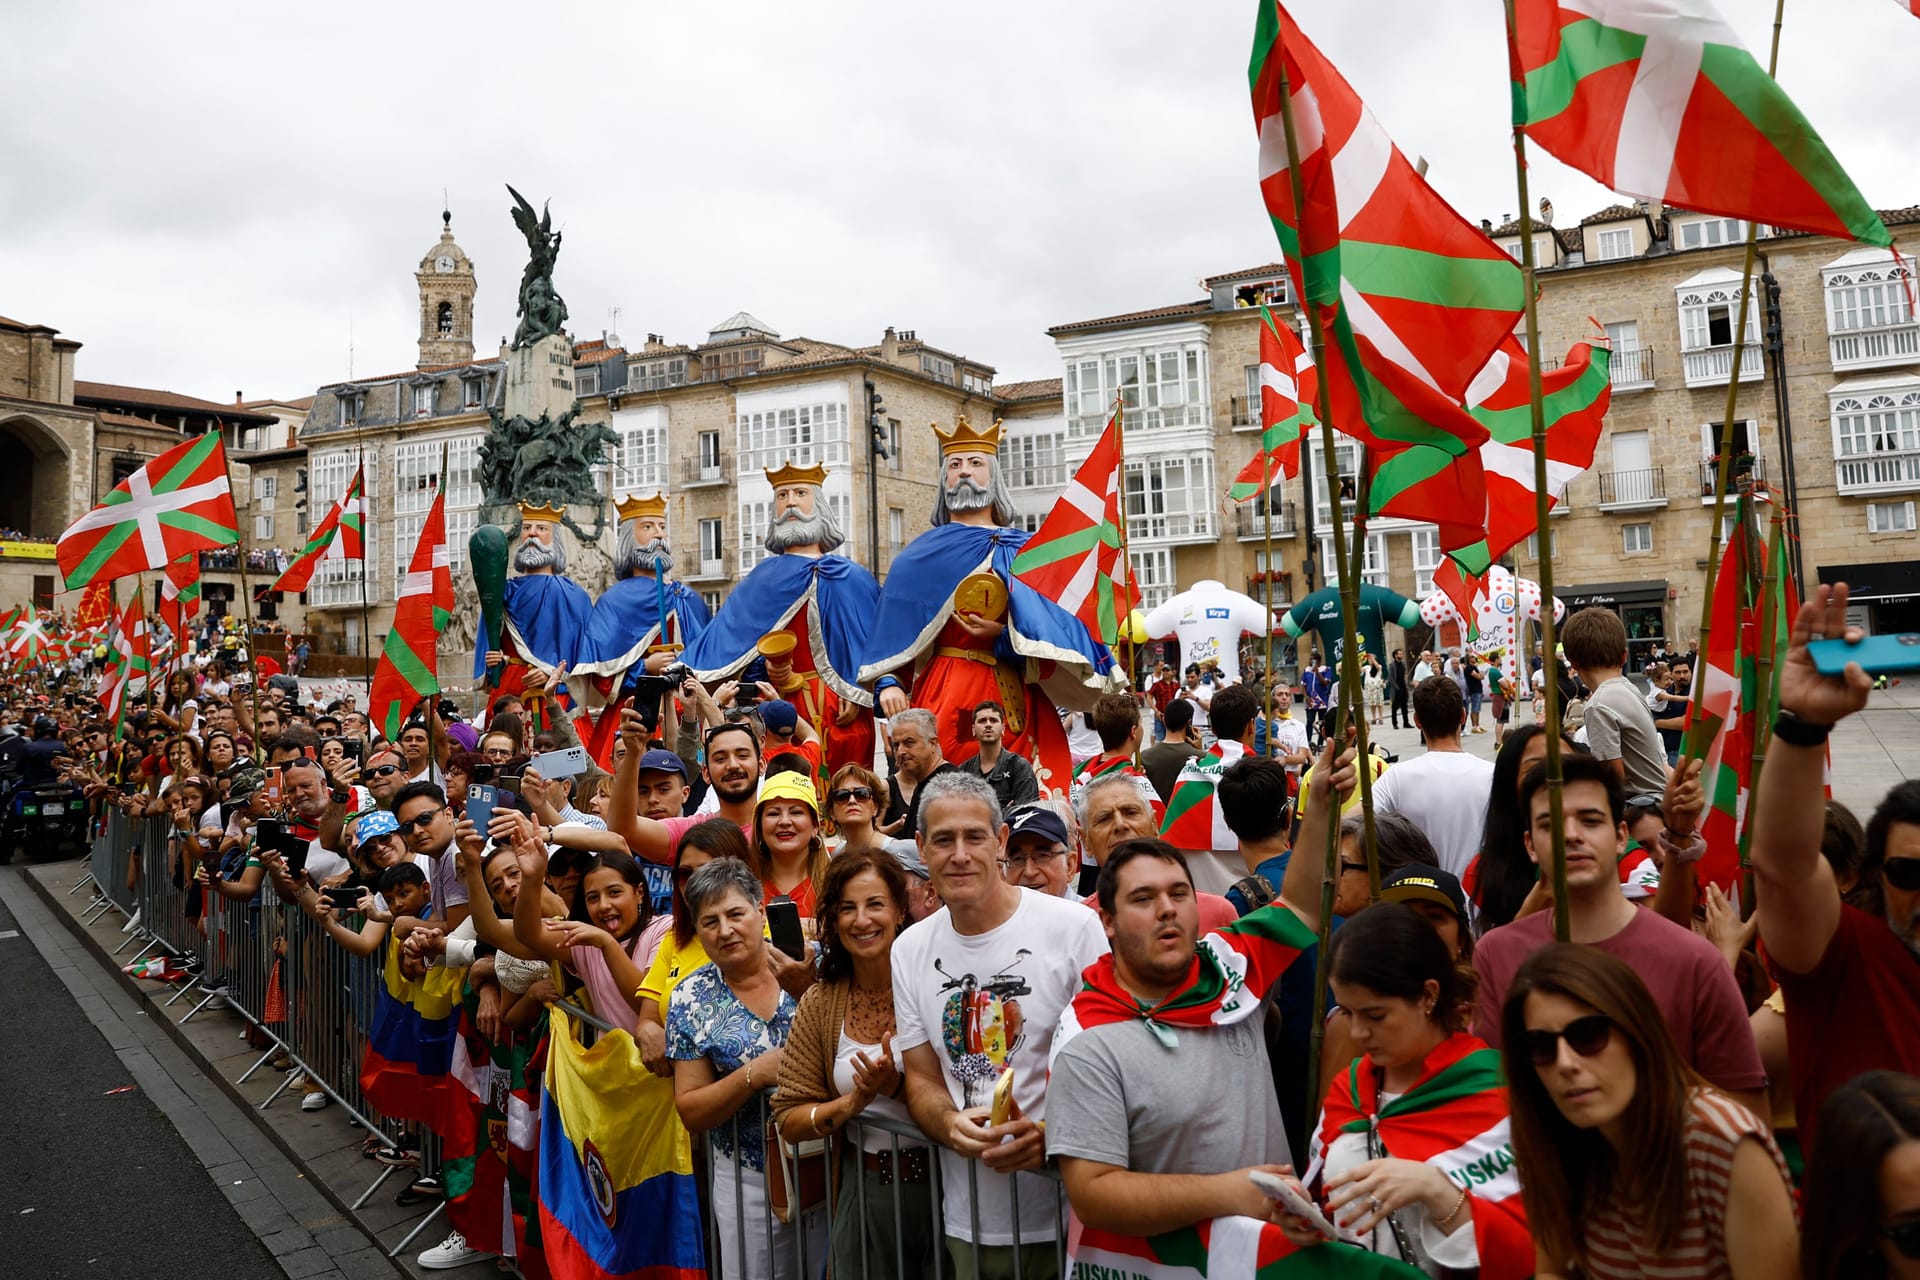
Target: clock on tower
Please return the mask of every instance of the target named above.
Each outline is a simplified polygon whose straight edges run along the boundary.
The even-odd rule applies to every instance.
[[[449,212],[443,211],[443,230],[438,241],[421,260],[416,274],[420,303],[419,367],[465,364],[473,359],[473,302],[476,286],[472,262],[452,237]]]

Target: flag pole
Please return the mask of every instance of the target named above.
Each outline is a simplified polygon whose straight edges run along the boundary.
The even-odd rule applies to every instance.
[[[1273,499],[1275,466],[1270,454],[1265,451],[1262,440],[1262,487],[1261,498],[1264,510],[1264,564],[1263,603],[1266,615],[1264,627],[1265,651],[1264,658],[1266,677],[1264,682],[1265,756],[1270,759],[1274,756],[1276,747],[1273,714],[1276,678],[1274,666],[1274,583],[1277,577],[1273,557]]]
[[[1328,826],[1320,912],[1310,1056],[1307,1066],[1308,1099],[1320,1096],[1319,1057],[1324,1035],[1335,880],[1338,875],[1339,847],[1339,805],[1331,790],[1331,778],[1322,778],[1320,784],[1328,788],[1333,817]],[[1326,465],[1334,564],[1343,564],[1346,554],[1338,480],[1337,447],[1330,409],[1331,380],[1323,374],[1317,379],[1316,408],[1322,431],[1322,448]],[[1277,52],[1280,60],[1280,104],[1290,176],[1289,185],[1297,230],[1305,225],[1305,199],[1301,184],[1299,139],[1293,110],[1284,49]],[[1325,371],[1324,341],[1319,304],[1306,284],[1308,272],[1302,245],[1296,243],[1294,253],[1299,265],[1303,302],[1308,315],[1311,347],[1315,368]],[[1355,631],[1358,591],[1351,574],[1343,575],[1339,589],[1343,607],[1343,654],[1349,660],[1356,648]],[[1339,727],[1336,715],[1336,753]]]
[[[238,539],[236,543],[236,564],[239,580],[244,629],[242,650],[249,669],[250,710],[252,729],[251,737],[255,739],[253,754],[257,759],[263,744],[257,740],[259,735],[259,691],[260,673],[254,649],[255,640],[253,624],[252,599],[247,572],[247,540],[242,522],[236,518]],[[232,487],[230,460],[222,442],[221,453],[223,469],[231,496]]]
[[[1557,644],[1553,605],[1552,531],[1550,525],[1548,449],[1539,354],[1539,334],[1536,301],[1537,274],[1523,120],[1515,118],[1512,133],[1519,208],[1528,381],[1534,473],[1536,539],[1539,551],[1537,576],[1542,600],[1540,624],[1543,659],[1543,707],[1546,736],[1545,776],[1552,833],[1550,867],[1555,938],[1564,942],[1570,938],[1564,821],[1561,723],[1560,717]],[[1509,50],[1517,48],[1515,0],[1504,0]]]
[[[1352,718],[1357,727],[1358,788],[1361,799],[1364,858],[1368,876],[1370,904],[1380,901],[1381,883],[1373,806],[1370,731],[1360,693],[1364,677],[1361,673],[1357,634],[1358,597],[1363,576],[1370,498],[1370,450],[1360,448],[1354,519],[1355,535],[1351,566],[1355,605],[1348,615],[1349,619],[1341,675],[1342,702],[1348,713],[1359,712]],[[1337,467],[1329,475],[1337,475]]]
[[[362,549],[360,583],[360,609],[362,625],[362,643],[363,675],[367,682],[369,717],[372,703],[371,691],[374,661],[371,654],[371,636],[369,614],[368,583],[370,558],[368,552],[372,537],[371,521],[369,517],[370,503],[365,472],[365,448],[363,435],[357,442],[357,471],[362,492]],[[337,529],[334,537],[341,537]]]
[[[1758,222],[1750,218],[1747,225],[1738,314],[1734,330],[1725,410],[1714,457],[1714,499],[1709,527],[1709,543],[1697,644],[1702,660],[1693,677],[1681,754],[1685,758],[1705,758],[1710,743],[1702,740],[1701,699],[1706,683],[1706,662],[1712,628],[1713,606],[1721,544],[1743,352],[1752,299],[1752,277],[1756,266]],[[1767,71],[1770,80],[1776,75],[1785,0],[1777,0]]]
[[[438,722],[437,700],[439,696],[438,659],[439,633],[436,629],[430,658],[435,691],[427,696],[426,727],[429,738],[429,765],[426,779],[433,782],[435,772],[440,770],[443,787],[445,776],[440,764],[441,737],[435,727]],[[449,442],[443,439],[441,459],[435,495],[436,499],[443,499],[447,486],[447,470],[449,455]],[[666,616],[663,608],[659,614],[659,627],[664,632]],[[363,558],[363,603],[365,599],[365,562]],[[369,673],[369,713],[371,710],[371,689],[372,677]],[[656,570],[656,581],[659,585],[662,580],[660,573]],[[365,523],[363,515],[363,554],[365,545],[364,533]],[[557,542],[560,532],[556,529],[554,535]]]
[[[1785,551],[1780,495],[1774,494],[1761,586],[1759,642],[1756,655],[1756,705],[1746,713],[1750,737],[1749,795],[1757,789],[1768,751],[1774,708],[1774,670],[1778,660],[1777,647],[1780,602],[1776,590],[1783,567],[1778,563]],[[1751,823],[1742,821],[1737,844],[1742,883],[1741,911],[1744,918],[1751,915],[1756,895],[1750,861]],[[1743,536],[1747,531],[1743,520]]]
[[[1135,685],[1134,663],[1136,658],[1131,623],[1132,601],[1132,581],[1128,533],[1129,519],[1127,508],[1123,406],[1122,398],[1116,393],[1114,412],[1114,427],[1119,493],[1119,549],[1123,575],[1122,583],[1123,593],[1120,603],[1127,611],[1118,621],[1124,643],[1126,684],[1130,691]],[[1139,758],[1136,748],[1135,762]]]

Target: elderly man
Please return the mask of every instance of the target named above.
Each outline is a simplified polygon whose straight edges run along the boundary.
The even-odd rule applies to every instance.
[[[1008,526],[1015,514],[998,466],[1001,425],[979,431],[961,417],[950,431],[935,426],[944,467],[929,531],[916,537],[895,557],[869,633],[859,679],[873,684],[881,710],[890,717],[912,705],[934,711],[946,758],[961,763],[974,755],[973,712],[982,702],[996,701],[1006,709],[1005,749],[1034,761],[1042,793],[1066,787],[1073,761],[1057,709],[1089,710],[1113,668],[1112,657],[1079,619],[1014,576],[1011,566],[1030,535]]]
[[[916,835],[923,785],[941,774],[959,771],[955,765],[944,759],[933,716],[923,709],[911,708],[891,718],[889,726],[895,764],[889,779],[889,798],[885,821],[888,825],[900,820],[898,839],[913,839]]]
[[[859,646],[875,612],[881,592],[871,572],[836,552],[846,539],[822,491],[827,475],[824,465],[799,466],[791,461],[764,474],[772,490],[771,514],[763,545],[769,553],[730,593],[710,627],[691,643],[684,658],[703,683],[735,679],[757,655],[767,660],[769,684],[824,736],[824,767],[829,774],[850,763],[871,766],[875,747],[871,696],[857,681]]]
[[[573,671],[594,678],[603,693],[618,691],[639,674],[658,674],[674,661],[677,654],[701,634],[710,621],[709,610],[700,596],[681,582],[667,579],[674,563],[668,543],[667,500],[663,494],[648,498],[628,497],[615,504],[621,527],[614,560],[614,580],[593,605]]]
[[[1022,891],[1002,878],[997,863],[1006,856],[1008,833],[994,793],[984,780],[955,771],[924,783],[919,847],[946,908],[908,928],[893,945],[894,1048],[904,1057],[907,1105],[919,1128],[942,1147],[942,1191],[948,1250],[960,1277],[1012,1276],[1049,1280],[1059,1277],[1054,1188],[1031,1172],[1042,1165],[1048,1062],[1057,1022],[1079,985],[1081,973],[1108,949],[1096,915],[1071,902]],[[1002,1071],[1012,1069],[1014,1109],[1004,1124],[992,1124],[989,1106]]]
[[[521,535],[511,561],[517,574],[504,585],[504,636],[490,636],[483,609],[474,678],[486,677],[497,694],[519,692],[532,686],[543,690],[577,660],[579,645],[589,626],[593,604],[586,591],[565,576],[566,552],[560,533],[563,510],[520,503]],[[529,670],[541,678],[529,682]]]
[[[1158,822],[1143,789],[1143,780],[1127,774],[1106,774],[1091,781],[1076,800],[1076,812],[1080,818],[1087,857],[1098,867],[1104,867],[1111,851],[1126,841],[1153,838],[1158,833]],[[1223,896],[1213,893],[1196,894],[1203,933],[1223,927],[1239,917],[1237,909]],[[1085,898],[1087,906],[1097,906],[1095,895]]]
[[[1069,896],[1076,861],[1072,841],[1065,822],[1050,808],[1037,803],[1005,811],[1010,832],[1003,874],[1009,882],[1056,898]]]

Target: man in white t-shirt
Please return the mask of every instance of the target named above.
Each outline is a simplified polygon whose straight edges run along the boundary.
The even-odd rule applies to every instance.
[[[946,908],[908,928],[894,944],[892,956],[897,1049],[905,1058],[907,1103],[917,1125],[941,1146],[943,1207],[948,1249],[960,1276],[1013,1275],[1016,1246],[1020,1275],[1057,1278],[1056,1185],[1027,1172],[1042,1165],[1047,1068],[1055,1025],[1079,986],[1081,972],[1109,949],[1098,915],[1070,899],[1050,897],[1006,882],[999,868],[1009,838],[994,792],[983,779],[957,771],[931,778],[921,787],[916,841]],[[992,1127],[988,1114],[996,1083],[1005,1068],[1014,1070],[1014,1118]],[[967,1160],[980,1161],[970,1180]],[[1019,1204],[1016,1242],[1013,1197]]]
[[[1204,744],[1211,746],[1210,706],[1214,692],[1213,686],[1202,679],[1202,673],[1198,663],[1189,663],[1185,668],[1183,684],[1175,696],[1194,704],[1192,727],[1201,737]]]
[[[1493,763],[1465,752],[1459,738],[1465,722],[1465,702],[1453,677],[1439,674],[1419,683],[1412,691],[1413,715],[1427,745],[1426,754],[1406,759],[1388,768],[1372,789],[1376,811],[1405,815],[1427,834],[1437,854],[1439,865],[1456,876],[1461,876],[1480,848],[1491,786]]]

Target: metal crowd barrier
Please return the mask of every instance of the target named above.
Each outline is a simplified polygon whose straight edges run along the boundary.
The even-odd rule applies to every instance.
[[[106,817],[96,824],[88,861],[89,871],[68,893],[92,885],[93,896],[82,914],[85,923],[91,924],[109,911],[117,911],[130,920],[139,909],[138,889],[128,887],[128,872],[137,855],[137,836],[131,821],[118,808],[109,808]]]

